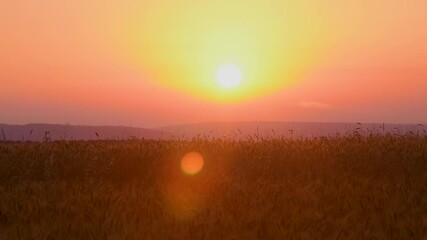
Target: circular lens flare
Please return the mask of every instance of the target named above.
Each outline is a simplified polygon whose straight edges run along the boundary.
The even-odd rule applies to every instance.
[[[231,64],[225,64],[220,67],[217,72],[217,80],[220,85],[221,86],[225,88],[231,88],[235,87],[240,84],[242,78],[242,74],[240,69],[237,67]]]
[[[197,152],[189,152],[184,155],[181,161],[181,168],[183,172],[189,175],[194,175],[198,173],[202,169],[204,164],[204,160],[201,154]]]

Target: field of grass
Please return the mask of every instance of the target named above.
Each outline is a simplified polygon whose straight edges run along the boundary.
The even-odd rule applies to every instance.
[[[366,137],[356,135],[351,137],[320,138],[305,140],[265,139],[257,141],[207,140],[197,139],[190,141],[116,141],[20,143],[0,142],[0,239],[427,239],[427,137],[410,135],[405,136],[373,135]],[[204,157],[204,165],[200,172],[194,175],[184,174],[179,163],[186,152],[198,151]]]

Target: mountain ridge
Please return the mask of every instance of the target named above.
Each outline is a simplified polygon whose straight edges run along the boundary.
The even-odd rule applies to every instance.
[[[6,124],[0,123],[0,140],[21,141],[69,140],[113,140],[136,139],[189,139],[202,136],[206,138],[230,138],[243,139],[250,135],[255,135],[269,137],[290,137],[288,138],[303,137],[336,136],[354,133],[356,131],[361,134],[378,133],[407,134],[407,133],[418,134],[426,134],[426,127],[422,124],[357,123],[341,122],[292,122],[270,121],[261,121],[231,122],[206,122],[172,125],[151,128],[147,128],[124,126],[90,125],[54,124],[39,123],[17,124]]]

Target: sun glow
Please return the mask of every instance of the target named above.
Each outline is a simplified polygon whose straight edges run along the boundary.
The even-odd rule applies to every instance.
[[[240,69],[233,65],[229,64],[225,64],[218,69],[217,74],[217,80],[220,85],[221,86],[225,88],[232,88],[238,86],[240,83],[242,78],[242,74]]]
[[[226,0],[211,1],[207,4],[191,0],[186,5],[179,1],[167,0],[150,2],[149,12],[136,11],[125,25],[124,35],[118,35],[124,47],[149,78],[162,85],[196,97],[218,102],[234,102],[253,98],[273,92],[299,81],[314,61],[324,40],[317,40],[315,45],[312,40],[321,33],[323,21],[308,21],[304,18],[308,15],[315,17],[319,14],[311,10],[301,3],[290,4],[285,1],[273,0],[274,4],[268,4],[262,1]]]

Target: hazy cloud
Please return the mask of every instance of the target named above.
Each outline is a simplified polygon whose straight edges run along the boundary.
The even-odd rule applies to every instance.
[[[324,110],[331,109],[333,106],[326,103],[319,102],[313,101],[303,101],[299,103],[298,102],[298,106],[303,107],[301,108],[315,109],[319,109]]]

